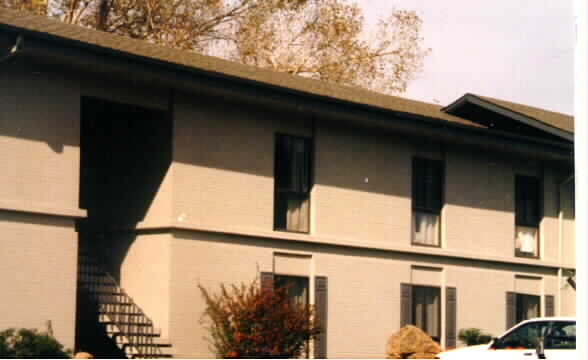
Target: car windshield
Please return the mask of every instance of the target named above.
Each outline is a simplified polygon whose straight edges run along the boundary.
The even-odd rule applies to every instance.
[[[499,349],[531,349],[536,348],[540,337],[544,336],[544,343],[545,349],[576,349],[576,336],[575,332],[576,326],[575,322],[571,321],[543,321],[541,322],[533,322],[525,324],[515,329],[495,342],[494,348]]]

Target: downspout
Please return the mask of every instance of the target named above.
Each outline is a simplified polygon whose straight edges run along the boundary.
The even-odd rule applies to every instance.
[[[557,277],[558,279],[558,290],[557,298],[558,296],[557,316],[561,316],[561,309],[562,305],[561,296],[561,288],[563,273],[562,263],[563,259],[563,219],[562,191],[562,186],[566,184],[574,178],[574,175],[570,175],[561,182],[557,184],[558,202],[558,261],[560,265],[558,269]]]
[[[7,55],[3,56],[5,57],[0,58],[0,64],[1,64],[8,61],[12,58],[16,56],[18,52],[22,50],[24,40],[24,36],[21,34],[19,34],[16,40],[14,45],[10,50]]]

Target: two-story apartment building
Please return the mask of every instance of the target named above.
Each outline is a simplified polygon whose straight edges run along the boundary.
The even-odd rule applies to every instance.
[[[67,346],[100,354],[109,350],[98,334],[106,333],[129,355],[155,351],[180,357],[210,357],[206,328],[201,322],[204,304],[197,285],[209,288],[261,279],[263,284],[292,283],[299,300],[315,305],[325,331],[313,345],[315,357],[383,357],[387,338],[405,324],[416,324],[446,347],[458,346],[456,335],[460,328],[477,327],[496,336],[517,321],[539,315],[575,315],[575,292],[567,283],[566,271],[575,268],[574,217],[573,117],[469,93],[444,107],[263,70],[128,39],[9,10],[0,10],[0,274],[4,282],[0,314],[0,327],[45,327],[49,320],[55,336]]]

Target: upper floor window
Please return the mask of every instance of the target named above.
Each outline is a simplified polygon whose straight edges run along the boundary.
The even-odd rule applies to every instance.
[[[515,187],[515,221],[516,229],[515,254],[518,256],[524,256],[539,257],[539,226],[542,216],[541,211],[540,180],[536,178],[527,176],[517,176]]]
[[[311,184],[312,150],[312,140],[308,138],[277,134],[276,139],[275,158],[274,216],[274,229],[298,232],[309,232],[309,208]]]
[[[443,178],[444,170],[443,161],[418,158],[414,158],[412,166],[412,244],[432,246],[440,246],[439,236],[440,230],[440,216],[443,205]]]

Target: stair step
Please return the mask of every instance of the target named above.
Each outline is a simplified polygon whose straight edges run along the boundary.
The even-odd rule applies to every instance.
[[[147,316],[141,313],[127,313],[105,312],[99,312],[99,317],[100,321],[111,321],[114,319],[118,321],[127,322],[132,322],[145,323],[150,322]],[[147,319],[144,321],[140,321],[141,318]]]
[[[125,306],[133,306],[134,304],[130,302],[130,299],[126,299],[108,298],[98,296],[94,296],[94,299],[97,299],[98,302],[102,304],[108,305]]]
[[[165,348],[170,348],[172,345],[168,343],[145,342],[143,343],[139,342],[136,342],[132,343],[125,343],[121,344],[119,343],[123,348],[138,347],[146,347]]]
[[[124,332],[119,330],[121,329],[115,330],[108,330],[107,328],[107,332],[114,336],[118,338],[123,337],[157,337],[161,336],[159,331],[150,333],[136,332]]]
[[[146,316],[138,310],[131,310],[127,308],[134,306],[131,304],[107,304],[103,303],[98,305],[98,312],[105,315],[111,315],[115,316],[119,315],[126,316]]]
[[[161,339],[161,330],[153,327],[153,323],[132,300],[128,295],[107,272],[90,250],[81,248],[78,254],[78,287],[81,296],[86,296],[98,306],[98,322],[103,326],[106,333],[129,358],[172,358],[173,347],[167,339]]]
[[[169,358],[173,358],[173,355],[171,354],[155,352],[151,353],[147,352],[138,352],[136,353],[131,353],[127,354],[127,356],[133,359],[150,359]]]
[[[125,292],[117,291],[105,291],[96,289],[92,289],[95,295],[100,296],[115,296],[128,297],[128,296]]]
[[[139,312],[128,312],[116,311],[99,309],[98,311],[101,315],[105,316],[122,317],[138,317],[142,316],[146,317],[145,315]]]
[[[115,325],[120,327],[123,326],[129,326],[146,327],[153,326],[153,324],[149,322],[122,322],[110,320],[108,321],[101,321],[102,324],[107,325]]]
[[[152,346],[151,345],[143,346],[138,345],[134,346],[128,343],[128,346],[124,346],[123,349],[127,355],[144,354],[144,355],[148,354],[153,355],[167,354],[172,355],[168,350],[172,350],[164,347]]]

